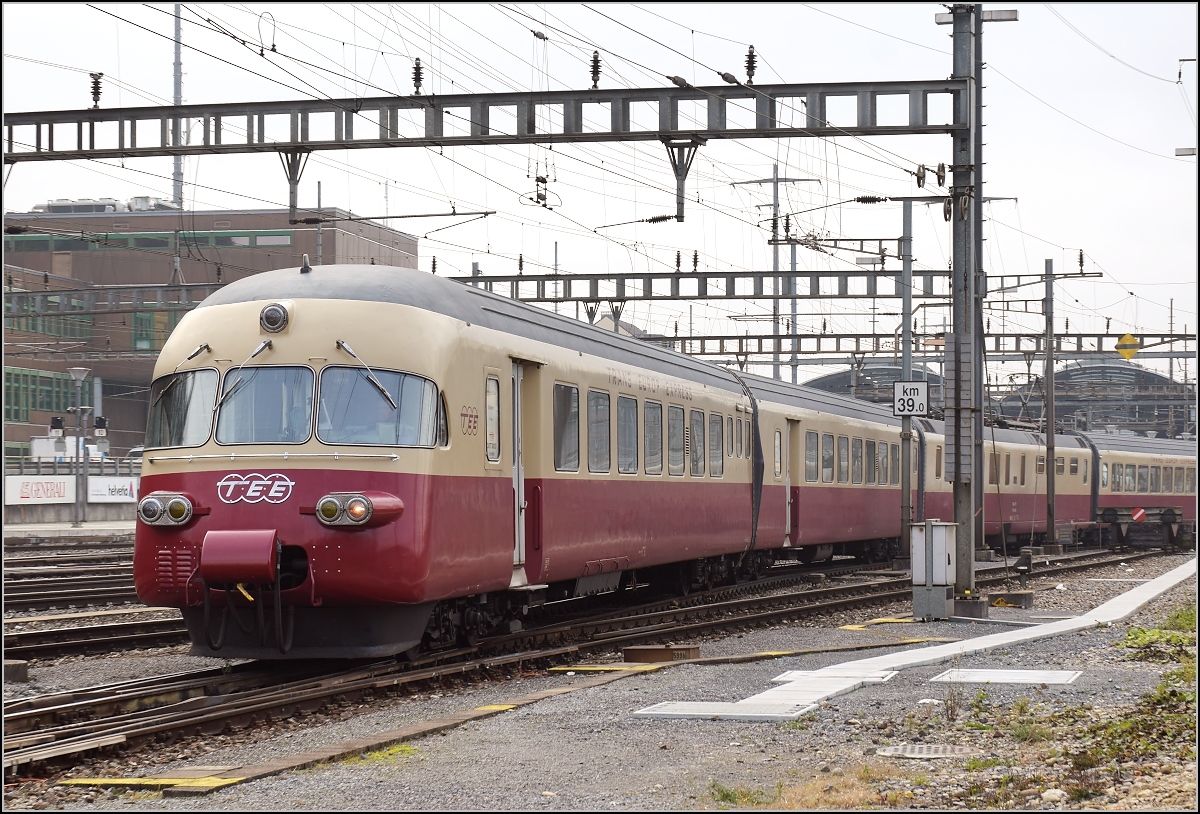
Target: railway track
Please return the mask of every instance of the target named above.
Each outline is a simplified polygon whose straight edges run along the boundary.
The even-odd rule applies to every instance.
[[[439,652],[411,663],[393,659],[354,664],[340,663],[335,671],[320,662],[246,663],[224,669],[152,678],[11,702],[4,707],[4,767],[11,773],[61,761],[77,763],[79,756],[109,748],[236,730],[257,723],[401,692],[452,676],[483,675],[513,666],[562,662],[586,653],[615,650],[633,644],[694,637],[904,599],[912,594],[908,577],[880,575],[866,582],[760,596],[726,597],[730,588],[686,598],[697,601],[654,602],[614,615],[577,620],[481,641],[477,646]],[[1076,561],[1042,566],[1037,575],[1044,576],[1152,556],[1150,552],[1082,557]],[[1002,567],[982,570],[977,585],[994,584],[1008,579]]]

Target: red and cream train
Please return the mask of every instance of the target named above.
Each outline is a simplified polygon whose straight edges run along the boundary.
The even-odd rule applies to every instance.
[[[376,656],[447,645],[518,625],[524,614],[547,601],[615,589],[634,574],[668,579],[681,589],[757,574],[779,558],[823,559],[840,552],[875,558],[888,556],[900,536],[900,422],[880,406],[728,370],[471,287],[407,268],[308,265],[253,276],[223,287],[182,320],[162,349],[152,386],[136,536],[135,583],[145,604],[181,608],[197,654],[277,658]],[[1056,518],[1091,530],[1124,526],[1142,509],[1184,541],[1196,518],[1195,443],[1114,436],[1059,435],[1056,441]],[[1038,540],[1046,531],[1044,438],[999,428],[987,436],[986,534],[998,541]],[[913,503],[917,518],[952,518],[951,485],[943,479],[941,423],[915,420]]]

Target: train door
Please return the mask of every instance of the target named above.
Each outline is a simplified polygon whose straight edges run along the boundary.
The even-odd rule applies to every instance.
[[[796,545],[798,535],[799,503],[799,486],[804,474],[799,470],[803,465],[804,458],[802,445],[804,436],[800,421],[788,419],[787,427],[785,482],[787,499],[785,547]]]
[[[525,584],[525,513],[527,505],[525,497],[522,420],[522,395],[523,369],[520,361],[512,360],[512,408],[513,492],[514,530],[513,581],[519,584]]]

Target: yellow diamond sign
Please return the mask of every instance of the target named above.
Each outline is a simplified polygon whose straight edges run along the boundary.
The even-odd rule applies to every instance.
[[[1131,359],[1140,349],[1140,344],[1139,340],[1130,334],[1126,334],[1118,340],[1116,346],[1116,351],[1127,360]]]

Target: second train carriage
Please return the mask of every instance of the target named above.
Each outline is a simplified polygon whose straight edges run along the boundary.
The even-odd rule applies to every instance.
[[[255,275],[227,286],[182,320],[162,350],[153,381],[135,554],[135,583],[143,602],[182,608],[197,653],[265,657],[343,657],[397,653],[420,645],[445,646],[520,622],[521,615],[545,601],[613,589],[634,574],[665,576],[680,590],[758,573],[781,555],[821,560],[839,552],[877,559],[893,552],[900,533],[901,423],[880,406],[730,371],[473,288],[411,270],[372,266],[303,267]],[[990,439],[989,536],[1045,534],[1044,447],[1035,435],[997,430]],[[918,420],[913,501],[918,517],[952,517],[942,466],[940,423]],[[1094,522],[1104,471],[1095,446],[1080,445],[1059,481],[1060,518]],[[1183,522],[1195,521],[1194,450],[1190,463],[1190,508],[1181,509]],[[1077,441],[1060,435],[1059,450]]]

